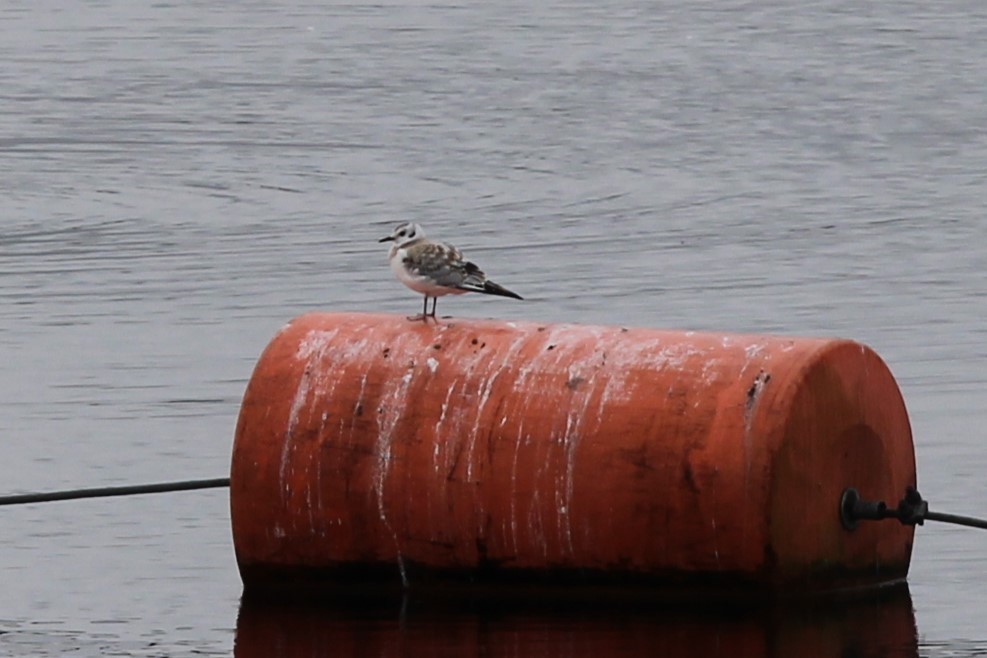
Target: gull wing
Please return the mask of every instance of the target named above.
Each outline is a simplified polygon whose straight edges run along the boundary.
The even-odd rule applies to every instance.
[[[404,263],[413,274],[427,277],[439,286],[479,292],[483,292],[486,276],[474,263],[464,260],[461,251],[454,246],[442,243],[427,242],[408,248]]]

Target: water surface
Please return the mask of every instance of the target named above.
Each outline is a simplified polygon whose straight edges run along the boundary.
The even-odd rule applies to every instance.
[[[442,300],[440,314],[855,338],[874,346],[897,375],[913,421],[921,489],[936,510],[985,516],[987,340],[987,247],[986,194],[987,6],[975,0],[928,3],[645,3],[632,0],[426,4],[240,3],[234,6],[106,1],[68,9],[55,2],[7,2],[0,11],[0,453],[5,492],[224,476],[239,402],[254,362],[271,335],[290,318],[313,309],[414,313],[420,301],[391,278],[378,239],[397,221],[418,220],[431,235],[454,243],[527,301],[464,297]],[[0,654],[127,653],[138,655],[229,654],[238,630],[240,585],[230,542],[226,494],[215,491],[4,509],[0,548]],[[932,525],[919,529],[909,587],[922,655],[978,655],[987,649],[981,604],[985,586],[982,533]],[[572,655],[566,644],[548,644],[545,653]]]

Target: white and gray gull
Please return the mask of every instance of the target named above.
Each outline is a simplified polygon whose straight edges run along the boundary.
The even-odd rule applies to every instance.
[[[486,275],[472,262],[465,260],[461,251],[452,245],[428,240],[421,226],[415,223],[407,222],[396,226],[390,235],[380,239],[379,242],[392,242],[389,253],[389,263],[397,278],[409,288],[424,295],[423,313],[408,319],[425,320],[429,317],[435,318],[437,298],[445,295],[472,292],[522,299],[519,295],[487,279]],[[429,298],[433,300],[431,312],[427,311]]]

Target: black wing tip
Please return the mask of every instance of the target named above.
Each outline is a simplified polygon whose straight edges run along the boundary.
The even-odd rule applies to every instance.
[[[499,285],[489,281],[485,281],[482,292],[489,294],[507,297],[519,300],[523,300],[523,297]]]

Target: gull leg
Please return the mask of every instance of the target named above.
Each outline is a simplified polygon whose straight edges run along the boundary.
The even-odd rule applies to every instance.
[[[421,320],[422,321],[427,321],[428,316],[427,311],[428,301],[429,297],[425,294],[423,301],[423,310],[420,315],[408,316],[407,317],[408,320],[415,321]]]

